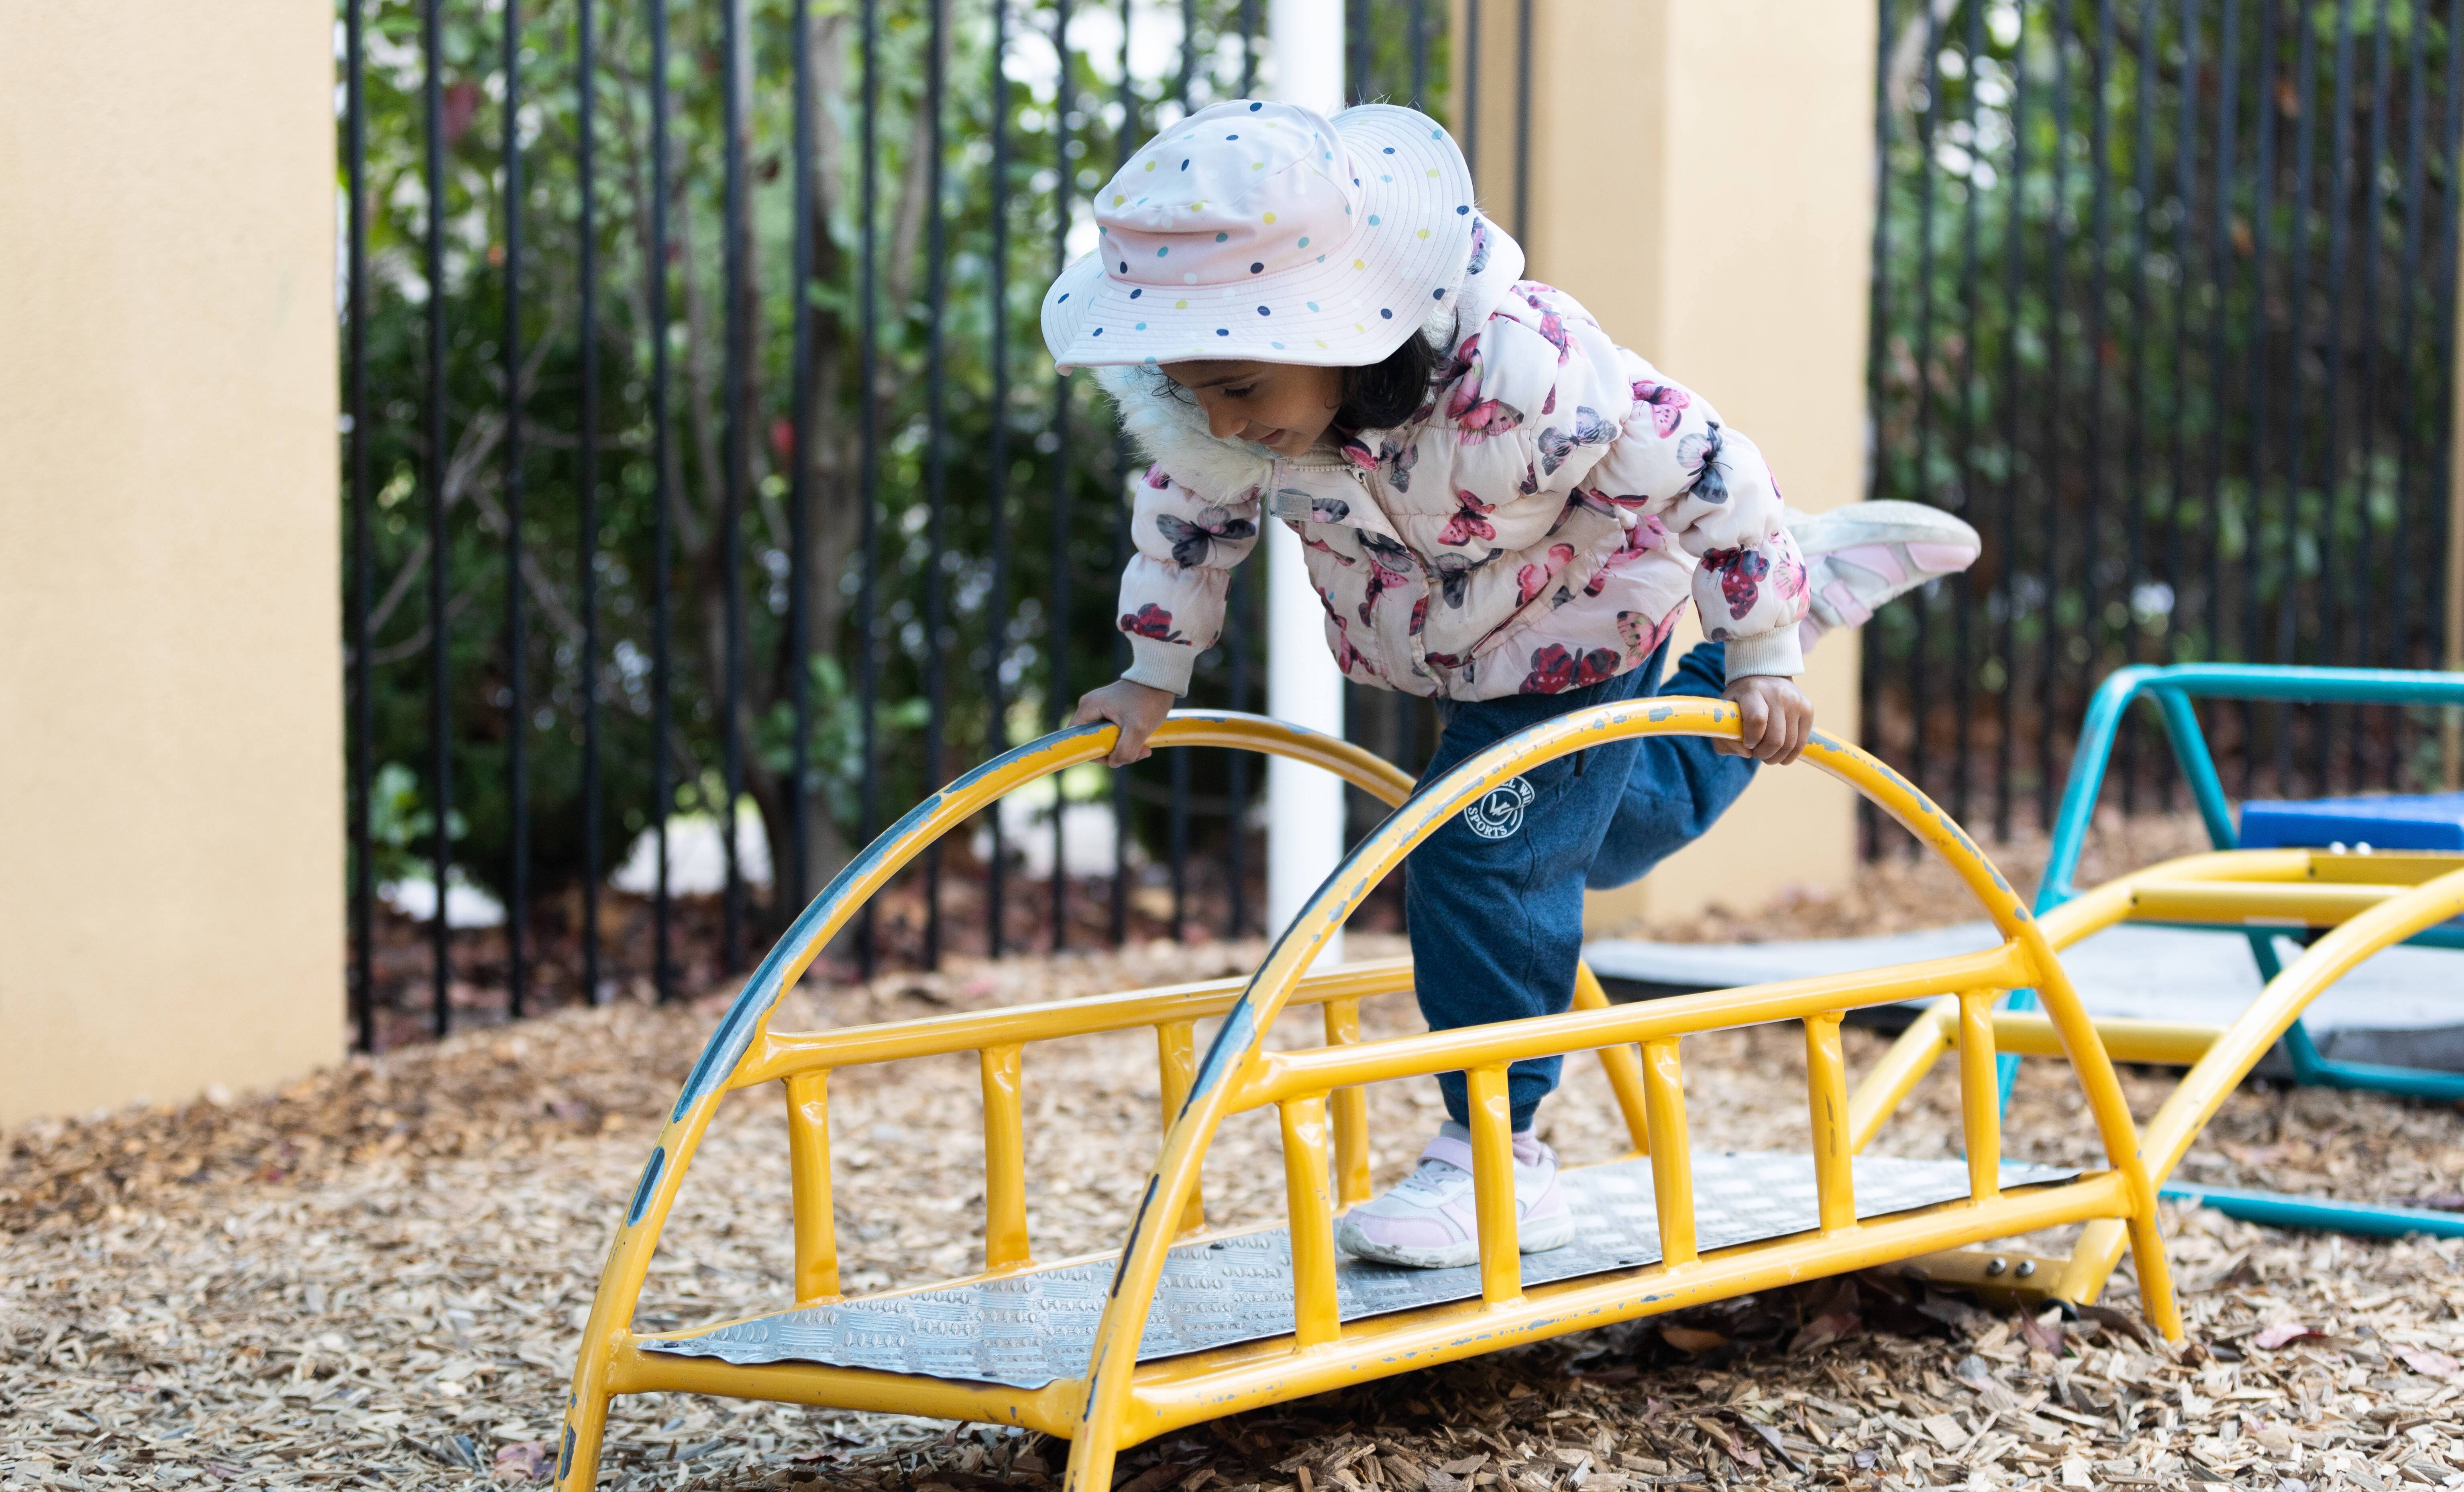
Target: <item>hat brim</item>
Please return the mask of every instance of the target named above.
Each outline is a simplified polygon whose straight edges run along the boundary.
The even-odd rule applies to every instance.
[[[1409,339],[1455,288],[1468,257],[1475,217],[1472,183],[1461,154],[1435,122],[1417,111],[1395,105],[1363,104],[1342,111],[1332,121],[1357,172],[1362,195],[1361,221],[1345,242],[1308,263],[1228,284],[1143,287],[1111,278],[1094,253],[1071,263],[1045,293],[1042,319],[1047,346],[1062,368],[1208,360],[1240,360],[1329,366],[1365,366],[1380,362]]]

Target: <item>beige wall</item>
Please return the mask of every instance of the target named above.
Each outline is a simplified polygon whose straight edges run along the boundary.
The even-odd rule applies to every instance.
[[[1872,6],[1795,0],[1539,0],[1533,7],[1529,220],[1521,232],[1532,275],[1575,294],[1613,335],[1708,399],[1765,450],[1793,505],[1817,510],[1861,496],[1864,432],[1863,375],[1872,207],[1871,90],[1876,19]],[[1593,896],[1588,919],[1595,932],[1684,914],[1713,901],[1749,910],[1788,885],[1840,889],[1855,871],[1854,800],[1845,788],[1803,766],[1765,773],[1708,838],[1670,860],[1637,889]],[[1484,4],[1478,170],[1485,211],[1514,230],[1516,6]],[[1811,656],[1806,682],[1822,730],[1856,737],[1858,660],[1853,638],[1833,638]],[[1682,649],[1700,638],[1690,613],[1675,643]]]
[[[332,7],[308,0],[221,0],[209,5],[127,5],[99,0],[17,0],[0,5],[0,1121],[276,1082],[342,1052],[342,850],[336,448]]]

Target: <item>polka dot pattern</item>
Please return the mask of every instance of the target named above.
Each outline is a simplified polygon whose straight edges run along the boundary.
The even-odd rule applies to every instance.
[[[1331,133],[1323,118],[1286,104],[1245,99],[1201,110],[1178,135],[1150,143],[1095,199],[1104,255],[1073,264],[1045,295],[1045,338],[1061,364],[1168,362],[1180,358],[1247,356],[1335,366],[1361,365],[1384,357],[1419,318],[1396,308],[1444,300],[1467,255],[1474,223],[1469,175],[1446,133],[1414,110],[1371,104],[1345,111]],[[1181,294],[1148,304],[1143,294],[1177,281]]]

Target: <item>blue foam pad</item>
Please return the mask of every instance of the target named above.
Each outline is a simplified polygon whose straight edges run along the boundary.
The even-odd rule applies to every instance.
[[[2431,795],[2363,797],[2291,801],[2250,801],[2243,805],[2238,844],[2245,848],[2294,847],[2316,848],[2365,844],[2381,850],[2464,852],[2464,792]]]

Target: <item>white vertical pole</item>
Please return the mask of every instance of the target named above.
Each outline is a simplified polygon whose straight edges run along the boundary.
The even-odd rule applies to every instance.
[[[1284,523],[1266,516],[1267,606],[1267,709],[1271,716],[1339,738],[1344,729],[1343,681],[1324,638],[1324,611],[1305,573],[1305,552],[1296,534]],[[1276,757],[1267,769],[1267,915],[1270,933],[1283,930],[1338,864],[1344,847],[1345,805],[1341,781],[1321,769]],[[1272,97],[1331,116],[1341,107],[1344,6],[1333,0],[1269,0],[1268,41]],[[1341,961],[1340,933],[1321,956],[1325,965]]]

